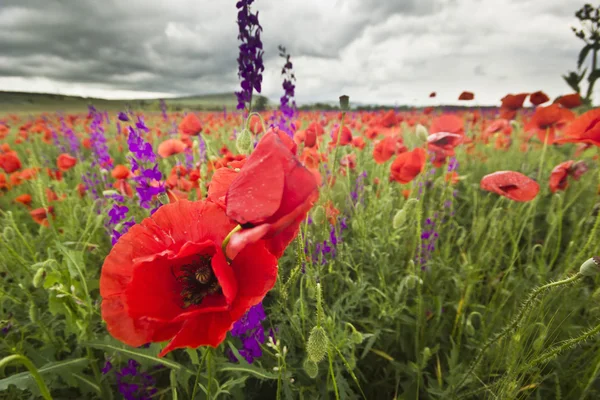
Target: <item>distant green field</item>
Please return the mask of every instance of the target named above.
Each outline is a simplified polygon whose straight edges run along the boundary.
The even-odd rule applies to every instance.
[[[105,99],[40,93],[10,92],[0,91],[0,114],[7,113],[31,113],[64,111],[65,112],[78,112],[85,111],[90,104],[102,110],[114,111],[123,110],[128,107],[146,111],[160,111],[160,99],[109,100]],[[187,110],[210,111],[222,110],[224,106],[229,110],[235,109],[237,104],[236,96],[232,93],[221,93],[164,99],[170,111],[182,111]],[[258,98],[263,96],[254,96]]]

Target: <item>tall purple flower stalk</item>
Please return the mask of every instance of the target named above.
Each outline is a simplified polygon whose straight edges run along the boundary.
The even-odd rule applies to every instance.
[[[239,47],[238,68],[238,77],[242,79],[241,84],[241,90],[235,93],[237,97],[238,103],[237,109],[241,110],[245,109],[250,110],[253,90],[261,94],[262,84],[262,72],[264,71],[263,56],[263,46],[260,37],[262,29],[258,19],[258,12],[252,13],[249,7],[255,0],[240,0],[235,4],[238,11],[237,22],[239,30],[238,39],[242,42]]]
[[[150,209],[153,196],[157,195],[164,192],[164,186],[161,182],[156,186],[153,185],[153,181],[160,182],[162,178],[162,174],[159,170],[156,156],[151,145],[143,139],[142,134],[149,131],[142,117],[138,117],[135,127],[129,126],[128,146],[130,151],[133,155],[129,158],[132,172],[140,171],[139,175],[133,177],[136,184],[135,187],[141,207],[146,209]]]
[[[104,129],[102,125],[103,119],[102,113],[98,112],[93,106],[89,106],[89,115],[92,119],[90,127],[91,133],[90,138],[93,154],[90,172],[87,173],[83,178],[84,185],[91,195],[94,200],[100,198],[100,194],[99,190],[103,190],[106,185],[106,178],[103,174],[101,178],[98,174],[98,169],[108,170],[112,169],[112,161],[109,154]]]
[[[70,149],[70,154],[78,158],[80,150],[80,146],[79,141],[72,129],[68,127],[64,119],[63,115],[60,116],[61,127],[61,131],[63,135],[66,139]]]
[[[168,121],[169,119],[167,111],[168,110],[166,102],[164,99],[161,99],[160,101],[160,105],[162,116],[164,121]]]
[[[155,395],[157,391],[155,378],[146,372],[142,372],[140,369],[140,364],[133,359],[129,359],[126,365],[119,370],[115,372],[117,386],[119,391],[125,400],[143,400],[150,399]],[[103,375],[108,374],[113,368],[111,361],[107,361],[101,371]]]
[[[285,63],[282,69],[282,74],[284,78],[282,86],[284,90],[284,94],[280,99],[280,108],[281,114],[279,124],[279,128],[293,137],[294,126],[288,126],[296,112],[296,104],[294,99],[295,91],[295,83],[296,79],[293,70],[293,65],[290,59],[291,57],[283,46],[280,45],[278,48],[280,52],[279,55],[284,58]]]

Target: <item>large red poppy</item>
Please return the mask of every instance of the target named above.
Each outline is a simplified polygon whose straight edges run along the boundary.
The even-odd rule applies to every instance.
[[[269,250],[276,256],[280,257],[289,243],[296,237],[301,223],[310,209],[318,198],[318,186],[314,174],[302,165],[294,155],[295,145],[286,134],[279,131],[271,130],[264,136],[239,172],[225,168],[216,171],[210,184],[208,198],[226,209],[226,214],[244,228],[232,235],[227,250],[227,256],[233,259],[244,245],[265,238]]]
[[[574,112],[566,109],[555,103],[545,107],[538,107],[530,120],[525,126],[526,131],[537,135],[539,140],[543,143],[547,140],[547,144],[553,144],[555,141],[556,131],[564,128],[569,122],[575,118]]]
[[[373,150],[373,157],[374,161],[378,164],[382,164],[388,161],[392,157],[396,154],[400,153],[408,149],[404,146],[400,137],[392,136],[388,136],[383,139],[376,144]]]
[[[105,259],[100,278],[100,293],[103,299],[101,309],[103,318],[111,335],[128,345],[137,346],[150,342],[172,341],[158,354],[163,356],[173,349],[206,345],[216,347],[222,342],[235,321],[244,315],[250,307],[259,303],[275,283],[277,274],[277,259],[267,251],[264,243],[259,241],[246,246],[229,266],[221,249],[222,242],[235,225],[218,205],[208,201],[196,202],[180,200],[163,206],[149,218],[134,226],[122,236]]]
[[[571,160],[558,164],[552,171],[549,181],[549,186],[552,193],[554,193],[560,190],[565,190],[568,186],[568,176],[574,177],[572,179],[578,180],[588,169],[587,165],[583,162],[576,162]]]
[[[5,172],[9,174],[21,169],[22,164],[18,156],[13,152],[6,153],[0,154],[0,168],[4,170]]]
[[[414,179],[419,173],[421,173],[424,167],[426,159],[426,151],[422,148],[417,148],[412,151],[399,154],[390,166],[390,179],[398,182],[404,184],[408,183]]]
[[[584,143],[599,146],[600,148],[600,108],[588,111],[581,115],[571,122],[565,132],[565,136],[555,141],[558,143]]]
[[[464,122],[461,118],[456,115],[452,114],[445,114],[440,116],[433,120],[429,130],[430,134],[441,132],[447,132],[455,134],[464,135]]]
[[[536,197],[540,190],[539,185],[536,181],[518,172],[512,171],[499,171],[482,177],[480,184],[481,188],[487,191],[493,192],[518,202],[526,202],[532,200]]]

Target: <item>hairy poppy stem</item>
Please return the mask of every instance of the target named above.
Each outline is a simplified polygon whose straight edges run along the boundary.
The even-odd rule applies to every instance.
[[[529,295],[521,307],[520,310],[515,318],[497,334],[488,340],[480,350],[475,360],[466,373],[455,387],[454,386],[453,392],[461,388],[467,379],[474,371],[488,349],[494,344],[519,327],[527,313],[532,307],[535,301],[544,291],[572,283],[584,277],[580,272],[579,272],[571,277],[558,281],[549,283],[533,290]]]
[[[241,230],[242,229],[242,225],[237,225],[225,238],[222,244],[222,250],[228,263],[231,263],[232,261],[227,255],[226,249],[229,242],[233,234]]]
[[[53,400],[47,386],[41,376],[37,368],[33,364],[27,357],[20,355],[16,354],[14,355],[8,356],[0,360],[0,369],[2,369],[7,365],[13,362],[18,362],[25,366],[29,371],[32,377],[38,386],[42,397],[46,400]]]

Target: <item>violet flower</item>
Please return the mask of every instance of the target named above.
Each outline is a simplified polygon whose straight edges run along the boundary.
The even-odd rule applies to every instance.
[[[240,338],[244,347],[239,350],[240,355],[244,357],[248,363],[252,364],[255,359],[262,356],[262,349],[260,345],[264,343],[265,339],[264,329],[261,323],[266,317],[262,303],[259,303],[249,309],[247,313],[235,322],[231,331],[232,336]],[[233,352],[229,351],[228,356],[233,363],[238,361]]]

